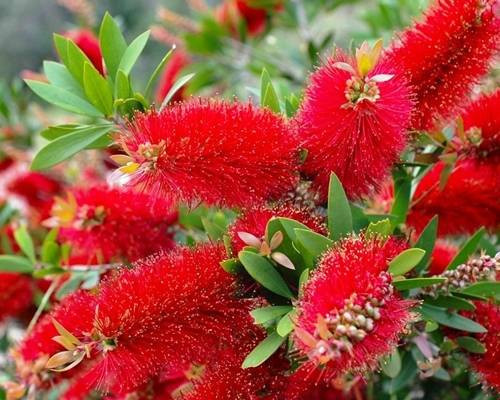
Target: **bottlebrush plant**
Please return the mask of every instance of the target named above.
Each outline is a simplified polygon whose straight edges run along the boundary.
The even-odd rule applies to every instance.
[[[499,363],[500,243],[498,91],[481,93],[471,85],[485,74],[497,50],[498,1],[437,0],[419,23],[384,48],[382,40],[362,43],[355,51],[335,49],[296,90],[284,89],[265,68],[261,70],[260,88],[251,88],[260,101],[190,96],[184,85],[198,77],[182,68],[192,68],[189,46],[169,50],[142,87],[131,73],[148,41],[149,30],[127,43],[115,19],[106,12],[96,36],[89,30],[53,36],[59,62],[44,61],[43,76],[25,82],[41,98],[68,113],[67,123],[45,127],[40,134],[47,141],[32,157],[13,140],[6,145],[0,175],[0,322],[5,328],[0,344],[0,399],[205,399],[230,400],[391,399],[495,399],[500,385],[495,363]],[[253,37],[265,34],[270,16],[291,10],[288,1],[225,1],[219,28],[229,27],[233,41],[245,26]],[[12,174],[29,160],[38,179],[27,179],[11,189]],[[447,46],[461,52],[454,57],[442,53]],[[204,2],[190,1],[201,11],[209,9]],[[25,208],[17,200],[16,193],[23,193]],[[298,0],[296,12],[308,12]],[[32,213],[42,203],[44,212]],[[175,18],[165,10],[164,18]]]

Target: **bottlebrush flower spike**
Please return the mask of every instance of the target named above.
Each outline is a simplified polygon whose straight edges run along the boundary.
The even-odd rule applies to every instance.
[[[223,204],[229,206],[246,206],[262,202],[270,198],[276,198],[293,187],[297,180],[298,158],[296,141],[282,118],[265,109],[258,109],[250,104],[234,103],[196,99],[167,108],[160,112],[152,111],[142,114],[138,113],[125,131],[119,134],[117,141],[128,154],[122,161],[121,171],[129,175],[130,184],[157,197],[176,198],[190,202],[204,201],[210,204]]]
[[[185,400],[209,400],[232,399],[251,400],[255,399],[272,400],[281,399],[280,394],[284,388],[285,380],[283,373],[290,365],[279,353],[263,364],[255,368],[242,369],[241,365],[246,355],[250,353],[262,338],[260,336],[243,342],[240,347],[219,352],[217,361],[208,366],[201,378],[193,382],[193,390],[186,395]]]
[[[34,376],[30,372],[36,360],[68,350],[55,341],[54,337],[61,336],[54,325],[54,319],[85,346],[85,356],[79,364],[62,375],[75,378],[63,399],[81,398],[93,389],[118,395],[122,395],[138,389],[149,380],[160,374],[167,364],[175,364],[181,366],[192,364],[205,365],[216,358],[220,349],[237,349],[243,339],[249,340],[262,339],[264,332],[254,324],[249,311],[262,302],[257,299],[245,300],[235,298],[235,278],[223,270],[219,264],[226,256],[222,245],[206,245],[194,249],[182,248],[169,253],[158,254],[136,263],[132,269],[125,268],[102,283],[93,294],[81,291],[66,297],[56,309],[41,320],[32,332],[21,344],[17,364],[26,382],[40,384],[55,377],[46,369]]]
[[[412,319],[410,309],[414,303],[400,298],[393,290],[391,275],[387,272],[388,262],[402,251],[406,245],[397,239],[390,238],[385,242],[377,238],[353,237],[345,239],[326,253],[312,276],[303,289],[303,297],[299,299],[297,323],[294,333],[295,344],[300,353],[307,360],[301,367],[310,372],[310,379],[325,382],[346,371],[361,371],[374,367],[378,358],[390,352],[397,343],[399,336],[405,332],[405,327]]]
[[[2,272],[0,275],[0,323],[6,318],[12,316],[16,316],[27,310],[32,303],[33,293],[33,285],[31,277],[16,273]]]
[[[396,39],[388,56],[403,68],[413,89],[416,100],[416,107],[412,120],[412,128],[420,130],[432,129],[437,121],[447,121],[457,113],[468,97],[473,85],[487,72],[491,61],[500,49],[500,18],[495,9],[498,5],[498,0],[437,0],[430,8],[423,19],[405,31]]]
[[[100,75],[105,75],[103,63],[102,55],[98,39],[93,32],[87,29],[75,29],[67,32],[63,35],[76,42],[75,43],[89,59],[97,70],[102,74]]]
[[[283,217],[293,219],[307,226],[312,230],[323,235],[327,235],[327,229],[323,218],[313,215],[307,210],[299,208],[286,204],[282,204],[274,207],[266,206],[262,206],[246,210],[229,228],[228,232],[230,236],[234,254],[236,254],[246,246],[249,245],[260,249],[264,239],[267,224],[271,218],[278,217]]]
[[[408,88],[402,76],[397,70],[395,62],[379,61],[382,43],[378,41],[372,49],[365,43],[358,49],[354,58],[348,57],[339,51],[311,76],[304,101],[296,118],[296,125],[304,148],[308,150],[308,156],[303,167],[303,172],[311,179],[319,190],[323,200],[327,198],[328,183],[331,172],[336,172],[350,198],[358,198],[378,188],[403,149],[406,142],[406,129],[410,120],[411,102]]]
[[[484,157],[500,152],[500,116],[498,111],[500,108],[500,88],[493,93],[488,95],[483,95],[466,107],[462,114],[463,122],[463,138],[459,137],[455,138],[457,150],[462,153],[466,152],[474,154],[477,157]]]
[[[500,393],[500,372],[498,366],[500,359],[500,336],[498,328],[500,325],[500,307],[496,304],[477,301],[475,303],[476,309],[472,315],[466,315],[470,318],[472,318],[487,329],[486,333],[476,335],[477,339],[484,344],[486,351],[484,354],[471,355],[470,358],[472,367],[479,375],[486,386],[494,389]]]
[[[149,255],[161,249],[167,250],[173,248],[175,244],[169,228],[177,221],[177,214],[171,202],[166,200],[157,200],[153,201],[146,195],[131,191],[103,186],[98,186],[88,189],[77,189],[68,193],[66,199],[57,197],[52,210],[52,218],[46,221],[46,225],[59,227],[59,240],[68,242],[73,246],[75,255],[86,255],[88,263],[125,259],[127,261],[134,261],[139,258]]]
[[[492,257],[488,255],[483,255],[479,258],[473,259],[464,264],[457,266],[456,269],[450,270],[446,270],[439,276],[446,279],[444,282],[429,286],[423,289],[425,293],[435,297],[441,294],[449,294],[450,291],[459,290],[477,282],[486,281],[490,281],[495,282],[500,274],[500,253],[497,253],[495,257]]]
[[[442,239],[437,239],[431,257],[428,271],[429,275],[438,275],[444,272],[457,253],[459,248],[455,245]]]
[[[472,158],[464,158],[456,163],[442,190],[440,188],[440,180],[445,163],[441,161],[434,165],[430,171],[424,176],[417,186],[413,199],[407,222],[411,226],[420,232],[434,215],[439,215],[438,235],[472,233],[482,226],[495,230],[500,224],[500,187],[498,179],[500,172],[500,159],[496,157],[490,157],[484,160],[479,160]]]

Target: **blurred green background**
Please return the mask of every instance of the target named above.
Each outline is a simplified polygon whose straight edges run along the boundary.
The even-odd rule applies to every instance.
[[[325,37],[330,34],[333,42],[346,48],[352,38],[361,40],[365,38],[382,37],[389,38],[394,31],[408,24],[413,16],[419,13],[425,6],[428,0],[287,0],[294,5],[300,4],[306,12],[307,32],[300,32],[300,28],[290,23],[286,14],[279,16],[266,43],[287,50],[292,63],[296,51],[301,49],[301,33],[315,37]],[[51,36],[52,32],[62,32],[80,25],[73,14],[61,5],[61,0],[0,0],[0,79],[9,81],[25,69],[38,71],[43,59],[55,59]],[[145,30],[157,21],[157,10],[161,5],[191,18],[197,18],[189,8],[187,1],[175,0],[88,0],[97,25],[104,12],[108,10],[120,21],[128,39]],[[153,65],[160,59],[165,50],[165,45],[150,41],[138,67],[139,74],[148,66]],[[214,7],[221,1],[215,0],[205,0],[209,6]],[[65,1],[78,5],[79,0]]]

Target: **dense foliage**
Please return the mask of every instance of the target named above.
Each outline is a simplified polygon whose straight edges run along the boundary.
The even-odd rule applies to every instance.
[[[420,12],[414,1],[383,2],[364,17],[373,37],[344,49],[334,46],[331,33],[315,35],[311,30],[324,15],[343,10],[345,1],[225,0],[214,8],[199,0],[188,1],[191,12],[184,16],[164,7],[158,10],[158,24],[129,42],[125,39],[117,19],[106,13],[97,28],[88,2],[82,0],[60,2],[78,17],[82,27],[53,35],[58,61],[44,61],[42,72],[23,71],[26,86],[47,103],[35,106],[18,84],[3,87],[0,100],[1,161],[0,166],[0,399],[228,399],[254,400],[377,399],[495,399],[500,391],[500,283],[500,98],[494,65],[500,49],[500,4],[498,0],[436,0],[406,28],[409,17]],[[134,76],[134,68],[151,36],[171,46],[147,78]],[[285,32],[300,36],[300,46],[287,41]],[[273,42],[284,47],[271,51],[267,46]]]

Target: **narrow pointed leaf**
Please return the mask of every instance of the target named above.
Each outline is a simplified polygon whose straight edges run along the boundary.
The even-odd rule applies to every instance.
[[[0,271],[10,272],[27,273],[31,273],[34,271],[34,267],[32,263],[26,258],[18,256],[12,255],[0,255]]]
[[[423,304],[418,310],[422,315],[426,319],[434,320],[440,324],[456,329],[474,333],[483,333],[487,331],[483,326],[469,319],[459,315],[455,313],[449,312],[445,309],[438,307],[432,306],[427,304]]]
[[[251,314],[256,324],[262,324],[280,317],[286,314],[293,309],[291,306],[268,306],[270,307],[265,307],[253,310]]]
[[[352,220],[352,216],[350,206],[344,190],[340,181],[336,175],[333,172],[330,177],[328,201],[328,225],[330,233],[330,237],[334,242],[351,233],[353,229]]]
[[[247,251],[241,251],[239,254],[239,258],[249,275],[264,287],[273,292],[287,298],[292,298],[293,295],[283,278],[269,261],[269,260],[257,254]]]
[[[437,237],[438,221],[438,216],[436,215],[430,220],[420,235],[414,247],[423,249],[426,253],[422,259],[415,268],[417,272],[421,273],[425,271],[428,265],[434,249],[435,243]]]
[[[31,237],[27,230],[26,226],[23,225],[14,231],[14,237],[17,243],[22,251],[28,258],[32,263],[36,262],[34,245]]]
[[[478,246],[480,241],[485,233],[485,229],[482,227],[474,233],[474,235],[470,237],[466,243],[462,246],[457,254],[450,263],[446,269],[452,270],[456,268],[460,264],[467,262],[468,258],[475,252]]]
[[[245,359],[242,365],[242,369],[257,367],[263,363],[276,352],[285,340],[286,338],[281,336],[276,332],[272,333],[257,346]]]
[[[444,282],[447,279],[443,278],[414,278],[410,279],[406,279],[395,281],[393,281],[393,286],[400,291],[424,287]]]
[[[166,106],[170,101],[178,90],[193,78],[195,74],[191,72],[191,74],[186,75],[178,79],[171,88],[165,97],[160,108],[160,110],[161,110],[166,107]]]
[[[389,263],[389,267],[388,271],[394,276],[402,275],[406,273],[415,267],[425,255],[425,250],[420,249],[416,248],[412,248],[406,250],[402,252],[397,256]]]
[[[318,257],[329,248],[333,245],[333,241],[324,236],[310,230],[302,229],[295,228],[296,240],[300,242],[304,248],[312,254],[314,258]]]
[[[140,35],[135,39],[131,43],[126,49],[120,61],[119,65],[118,70],[122,70],[126,75],[129,75],[133,67],[138,59],[144,48],[149,38],[150,32],[149,30]]]
[[[102,21],[99,34],[100,45],[108,75],[114,79],[118,70],[119,65],[127,46],[126,42],[117,24],[107,11]]]
[[[101,126],[97,127],[90,127],[78,130],[73,133],[65,135],[49,143],[36,154],[32,162],[31,168],[34,170],[39,170],[46,169],[63,161],[69,158],[78,152],[84,149],[91,144],[105,135],[111,130],[111,126]]]
[[[101,117],[104,115],[91,104],[85,100],[77,96],[69,91],[53,85],[41,82],[30,80],[25,80],[26,84],[39,96],[46,101],[68,111],[84,115],[95,117]]]

